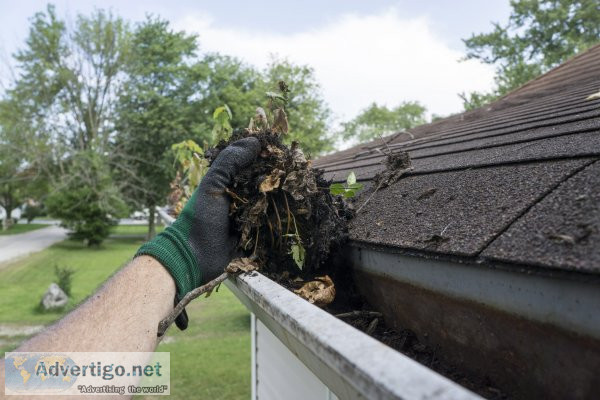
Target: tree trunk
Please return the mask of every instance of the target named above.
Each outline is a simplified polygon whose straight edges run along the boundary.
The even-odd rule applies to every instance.
[[[4,231],[8,230],[11,226],[13,221],[12,220],[11,215],[12,217],[12,204],[7,204],[5,207],[5,213],[6,213],[5,217],[3,221],[3,229]]]
[[[14,207],[14,199],[10,190],[10,189],[3,193],[1,204],[5,210],[5,215],[2,226],[3,232],[9,229],[13,222],[11,217],[12,215],[12,211]]]
[[[155,237],[156,233],[155,224],[155,218],[156,206],[154,205],[149,205],[148,207],[149,211],[148,224],[148,231],[147,240],[150,240]]]

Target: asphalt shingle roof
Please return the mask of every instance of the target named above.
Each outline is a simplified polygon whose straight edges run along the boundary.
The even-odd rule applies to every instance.
[[[480,262],[506,262],[539,267],[595,273],[600,273],[600,161],[600,110],[600,99],[586,100],[589,95],[600,91],[600,44],[489,105],[384,138],[343,151],[325,156],[315,161],[315,166],[325,170],[325,177],[341,182],[353,170],[361,181],[369,181],[385,168],[382,162],[389,152],[407,151],[410,155],[413,169],[394,184],[375,193],[351,224],[350,237],[356,242],[393,247],[410,251],[475,258]],[[366,192],[357,201],[358,205],[372,194]]]

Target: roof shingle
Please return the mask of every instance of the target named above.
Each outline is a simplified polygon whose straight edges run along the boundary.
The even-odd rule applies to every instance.
[[[600,163],[593,163],[600,158],[600,100],[587,100],[588,95],[600,91],[600,44],[489,105],[410,130],[323,157],[315,161],[315,166],[325,170],[325,177],[341,182],[353,170],[359,180],[368,181],[385,168],[382,162],[389,152],[408,151],[414,169],[390,187],[377,191],[351,224],[351,240],[443,255],[477,257],[480,262],[499,261],[600,274]],[[371,194],[365,193],[359,203]]]

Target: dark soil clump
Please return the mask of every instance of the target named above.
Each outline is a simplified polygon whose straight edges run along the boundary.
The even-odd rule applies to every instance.
[[[374,179],[375,184],[378,189],[384,188],[394,183],[408,171],[412,169],[412,165],[410,157],[407,152],[397,152],[388,154],[384,162],[386,169],[377,174]]]
[[[312,278],[320,271],[332,252],[341,247],[347,240],[347,223],[354,213],[339,196],[332,196],[329,192],[329,182],[323,178],[322,172],[313,168],[295,142],[289,147],[282,143],[281,136],[268,130],[253,133],[245,128],[234,131],[229,140],[220,142],[216,147],[205,153],[210,163],[229,144],[244,137],[256,136],[261,144],[261,152],[256,162],[236,176],[228,192],[232,199],[230,214],[235,229],[240,236],[238,248],[245,256],[256,258],[263,273],[271,274],[285,272],[290,276],[299,276],[305,279]]]
[[[497,387],[489,380],[476,378],[471,375],[465,373],[437,357],[438,349],[425,344],[420,341],[415,333],[408,329],[404,329],[397,331],[387,326],[381,317],[377,318],[358,316],[353,318],[343,318],[346,322],[392,348],[404,354],[423,365],[443,375],[462,386],[471,390],[487,399],[494,400],[507,400],[511,397]],[[373,332],[368,332],[369,327],[375,325]],[[375,319],[379,320],[376,324],[372,324]]]

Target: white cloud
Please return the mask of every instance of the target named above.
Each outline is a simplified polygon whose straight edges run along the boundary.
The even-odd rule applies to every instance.
[[[216,51],[238,57],[261,68],[265,66],[273,53],[297,63],[314,66],[317,79],[321,83],[325,99],[338,119],[345,120],[353,117],[373,101],[393,106],[405,100],[417,100],[426,105],[430,112],[443,115],[460,111],[463,105],[456,94],[463,91],[486,90],[492,86],[493,69],[476,61],[458,62],[463,54],[448,47],[441,38],[436,37],[427,18],[403,19],[397,9],[390,9],[382,13],[368,16],[344,15],[319,28],[292,34],[260,33],[231,28],[216,27],[211,18],[204,16],[189,16],[175,23],[176,28],[199,34],[201,50],[206,51]]]

